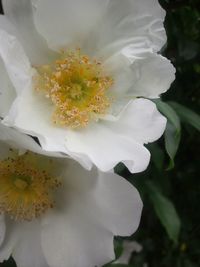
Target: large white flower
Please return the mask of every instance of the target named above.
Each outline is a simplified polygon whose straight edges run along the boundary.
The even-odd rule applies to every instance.
[[[113,245],[113,235],[126,236],[132,234],[137,228],[140,220],[142,205],[140,197],[136,189],[123,178],[113,173],[101,173],[95,168],[88,172],[76,162],[69,159],[61,159],[38,154],[43,152],[39,146],[30,137],[21,134],[0,124],[0,215],[0,263],[12,254],[18,267],[88,267],[101,266],[114,258]]]
[[[3,0],[3,6],[5,15],[0,17],[0,69],[1,85],[0,111],[5,123],[24,132],[38,137],[43,148],[47,151],[55,151],[67,154],[76,159],[87,168],[91,168],[93,163],[104,172],[111,169],[120,161],[124,162],[131,172],[139,172],[145,169],[149,162],[150,155],[144,144],[155,141],[161,136],[165,128],[166,120],[157,110],[155,104],[144,98],[155,98],[167,90],[174,79],[175,70],[169,61],[157,53],[167,40],[163,26],[165,13],[156,0],[62,0],[58,1],[50,0]]]

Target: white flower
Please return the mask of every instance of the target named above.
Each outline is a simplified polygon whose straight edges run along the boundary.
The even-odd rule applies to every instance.
[[[167,90],[174,79],[175,70],[169,61],[157,53],[167,41],[163,25],[165,13],[159,5],[157,0],[64,0],[57,1],[49,0],[29,0],[4,0],[3,4],[5,15],[0,17],[0,52],[1,60],[0,64],[1,90],[1,115],[4,119],[4,123],[39,138],[41,144],[44,150],[64,153],[79,161],[85,167],[90,169],[93,162],[101,171],[107,171],[111,169],[120,161],[124,162],[131,172],[139,172],[144,170],[149,162],[150,154],[143,144],[157,140],[162,134],[165,128],[166,120],[157,110],[155,104],[144,98],[155,98]]]
[[[134,241],[124,240],[122,245],[123,249],[122,255],[115,261],[114,262],[113,264],[115,264],[128,265],[132,256],[133,251],[134,252],[139,253],[141,252],[143,248],[138,242]]]
[[[12,254],[18,267],[88,267],[101,266],[114,258],[113,245],[113,235],[126,236],[132,234],[137,228],[140,220],[142,205],[140,197],[136,189],[123,178],[113,173],[106,173],[98,172],[96,168],[91,171],[86,170],[73,160],[50,157],[38,154],[43,152],[39,146],[30,137],[21,134],[0,124],[0,171],[1,175],[0,184],[0,263]],[[35,152],[24,151],[28,148]]]

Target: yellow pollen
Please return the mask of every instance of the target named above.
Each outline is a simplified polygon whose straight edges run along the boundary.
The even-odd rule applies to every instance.
[[[25,190],[23,189],[27,188],[28,184],[27,182],[20,179],[16,179],[14,182],[14,185],[18,188],[22,190]]]
[[[49,169],[52,163],[49,159],[44,162],[41,161],[41,156],[36,155],[30,152],[28,152],[23,155],[19,156],[15,154],[11,156],[0,162],[0,213],[6,213],[13,219],[19,221],[27,220],[28,221],[32,220],[38,217],[48,210],[54,206],[53,195],[53,191],[61,184],[57,178],[51,176],[48,172],[42,165]]]
[[[111,99],[109,90],[113,84],[113,79],[110,77],[104,74],[101,64],[95,60],[90,60],[90,58],[81,54],[79,48],[76,51],[67,53],[62,51],[61,59],[56,61],[50,65],[46,65],[38,67],[37,68],[38,73],[35,87],[36,91],[44,94],[53,105],[54,109],[52,115],[52,119],[55,124],[66,127],[75,128],[81,128],[87,126],[91,120],[96,120],[100,116],[104,115],[108,112],[112,99]]]

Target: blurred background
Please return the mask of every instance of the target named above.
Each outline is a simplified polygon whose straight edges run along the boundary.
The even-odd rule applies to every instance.
[[[144,204],[144,208],[140,226],[136,234],[129,238],[115,238],[115,249],[118,260],[105,266],[106,267],[200,267],[200,179],[199,175],[200,171],[200,140],[199,136],[200,126],[200,118],[199,114],[200,106],[200,0],[160,0],[160,3],[167,12],[165,25],[168,37],[168,42],[161,53],[171,60],[177,70],[176,79],[171,88],[160,100],[155,101],[159,110],[168,118],[167,128],[163,137],[156,143],[147,146],[152,154],[151,163],[146,172],[136,175],[132,175],[121,163],[116,167],[115,171],[127,179],[137,187],[142,197]],[[14,260],[10,259],[0,265],[0,267],[16,267]]]

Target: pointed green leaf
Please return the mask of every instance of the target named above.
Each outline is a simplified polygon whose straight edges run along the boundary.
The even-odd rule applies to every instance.
[[[165,147],[168,154],[170,158],[170,162],[168,168],[168,169],[172,169],[174,166],[174,159],[178,149],[180,141],[181,135],[181,127],[180,120],[177,114],[173,108],[169,105],[168,104],[163,102],[160,100],[155,100],[157,107],[162,114],[167,117],[168,120],[164,136],[165,138]]]
[[[148,181],[147,183],[146,181],[147,190],[150,199],[152,203],[156,213],[160,221],[165,228],[167,232],[170,239],[177,243],[178,241],[180,231],[181,223],[179,217],[173,204],[168,198],[164,196],[153,182]]]
[[[159,111],[166,117],[167,117],[168,121],[170,121],[174,126],[177,132],[180,132],[181,130],[180,120],[176,112],[171,106],[164,102],[159,99],[153,101],[156,103],[156,104]]]
[[[179,116],[181,120],[181,121],[185,122],[189,124],[195,128],[199,131],[200,131],[200,116],[196,113],[188,108],[175,102],[168,102],[170,106],[174,109]]]
[[[167,124],[164,136],[165,136],[165,147],[168,154],[170,158],[170,162],[168,168],[168,170],[172,169],[174,166],[174,159],[178,149],[180,142],[181,135],[170,121],[168,121]]]

